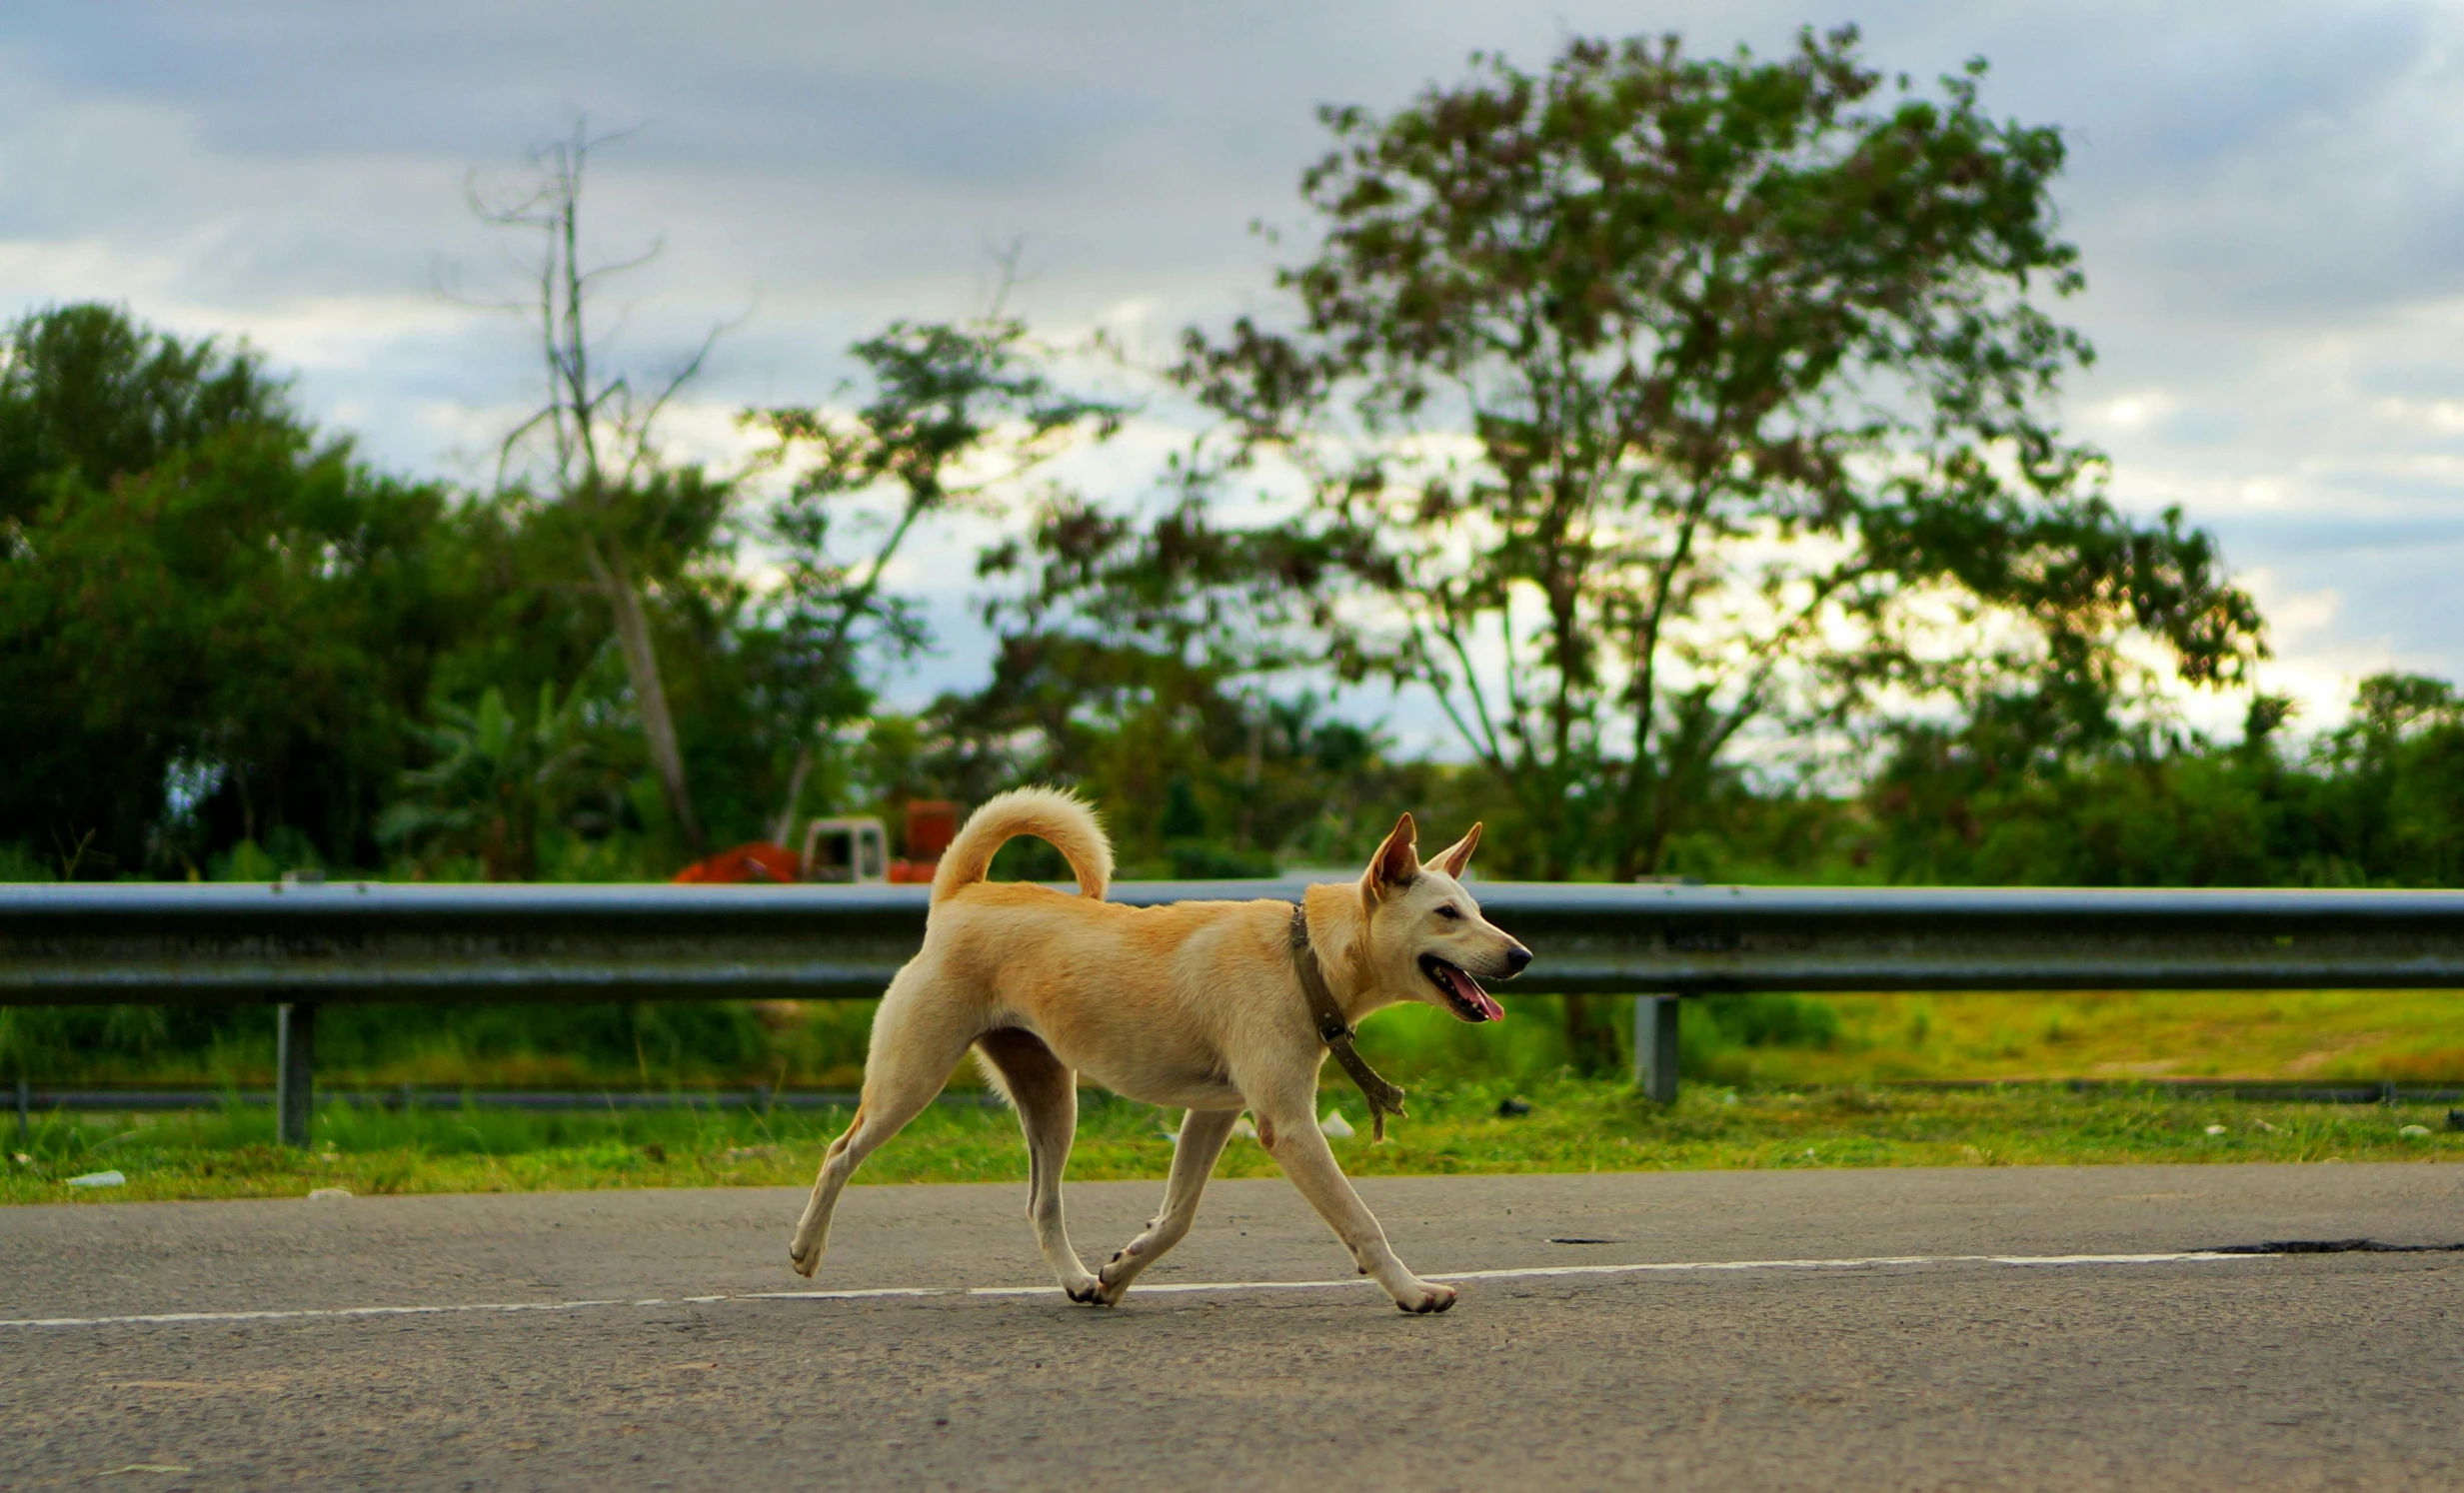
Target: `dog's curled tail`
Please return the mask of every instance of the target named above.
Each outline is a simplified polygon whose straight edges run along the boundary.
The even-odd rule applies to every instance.
[[[984,880],[996,852],[1009,839],[1026,833],[1043,838],[1059,849],[1072,868],[1084,896],[1098,900],[1106,896],[1113,868],[1113,851],[1093,809],[1073,792],[1054,787],[1027,787],[998,794],[974,810],[942,857],[933,882],[931,902],[939,904],[966,887]]]

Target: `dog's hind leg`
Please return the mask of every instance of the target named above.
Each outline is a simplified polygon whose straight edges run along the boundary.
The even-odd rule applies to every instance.
[[[1186,1115],[1179,1135],[1163,1208],[1149,1226],[1106,1264],[1100,1274],[1103,1299],[1108,1304],[1118,1303],[1136,1277],[1184,1238],[1190,1231],[1206,1184],[1238,1117],[1239,1110],[1190,1111]]]
[[[1080,1302],[1096,1302],[1101,1289],[1099,1278],[1087,1271],[1067,1236],[1061,1188],[1077,1120],[1076,1075],[1036,1033],[1016,1028],[997,1028],[978,1038],[977,1048],[996,1069],[1017,1110],[1030,1153],[1031,1189],[1028,1214],[1043,1252],[1068,1296]]]
[[[802,1275],[812,1276],[823,1258],[831,1217],[840,1194],[857,1167],[933,1101],[981,1028],[980,1021],[911,964],[894,980],[876,1016],[860,1105],[849,1128],[829,1146],[791,1245],[791,1262]]]

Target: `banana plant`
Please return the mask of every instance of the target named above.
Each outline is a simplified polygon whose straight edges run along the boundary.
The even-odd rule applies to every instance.
[[[430,765],[403,774],[404,794],[381,815],[376,832],[381,842],[406,848],[424,863],[451,856],[475,857],[488,881],[525,880],[536,876],[541,825],[554,822],[582,784],[595,749],[582,715],[583,692],[577,685],[560,703],[555,685],[543,683],[533,715],[527,721],[516,716],[497,687],[485,689],[474,708],[440,705],[435,725],[413,727],[414,735],[436,757]]]

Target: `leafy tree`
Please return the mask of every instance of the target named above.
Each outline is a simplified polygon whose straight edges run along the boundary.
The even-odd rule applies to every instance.
[[[2464,712],[2444,681],[2384,674],[2361,683],[2348,723],[2299,750],[2281,741],[2286,704],[2264,698],[2254,704],[2242,741],[2227,745],[2145,728],[2108,741],[2048,747],[2037,732],[1986,713],[1954,729],[1923,725],[1900,730],[1892,754],[1865,793],[1881,870],[1894,879],[1962,884],[2225,885],[2456,884],[2464,879]]]
[[[1406,796],[1375,733],[1318,715],[1323,702],[1310,688],[1277,696],[1277,679],[1329,667],[1339,681],[1356,683],[1367,670],[1334,625],[1345,587],[1378,559],[1349,535],[1224,525],[1216,520],[1213,472],[1176,460],[1165,473],[1164,502],[1151,510],[1100,505],[1075,492],[1048,494],[1029,526],[980,556],[979,574],[1001,587],[985,604],[985,618],[1001,632],[992,681],[977,696],[941,701],[932,717],[952,745],[958,774],[977,794],[1010,777],[1078,782],[1104,801],[1123,861],[1185,876],[1250,874],[1291,856],[1322,865],[1367,853],[1404,805],[1426,812],[1436,805]],[[1400,775],[1431,783],[1449,775],[1423,767]]]
[[[1305,693],[1279,698],[1140,639],[1049,626],[1002,637],[989,683],[977,692],[945,696],[919,719],[877,719],[862,751],[858,786],[887,802],[921,795],[975,800],[1025,780],[1075,784],[1101,805],[1125,875],[1207,877],[1268,874],[1279,864],[1345,865],[1365,856],[1404,806],[1463,823],[1486,812],[1482,783],[1445,764],[1393,760],[1381,733],[1326,715],[1321,698]],[[1067,874],[1058,861],[1023,849],[1002,873]]]
[[[2332,789],[2320,794],[2311,822],[2334,826],[2338,858],[2376,877],[2419,884],[2464,885],[2464,700],[2448,682],[2416,675],[2384,674],[2364,680],[2357,690],[2350,722],[2318,743],[2315,762],[2328,773]]]
[[[1394,579],[1374,544],[1357,531],[1310,532],[1290,525],[1248,528],[1219,523],[1216,514],[1221,474],[1176,459],[1166,477],[1172,501],[1152,514],[1102,505],[1070,492],[1049,495],[1027,530],[987,550],[978,562],[981,576],[1014,584],[988,601],[985,616],[1016,638],[1050,631],[1135,645],[1226,677],[1266,677],[1298,669],[1329,667],[1343,683],[1359,683],[1379,661],[1349,646],[1357,641],[1341,626],[1340,603],[1363,576]]]
[[[1235,425],[1244,457],[1287,456],[1312,480],[1318,533],[1347,533],[1384,563],[1358,571],[1402,624],[1394,666],[1435,690],[1464,740],[1524,804],[1526,868],[1553,877],[1589,864],[1620,877],[1652,870],[1712,763],[1757,720],[1794,730],[1913,693],[1971,697],[2011,683],[2077,717],[2107,719],[2130,674],[2116,645],[2127,632],[2152,634],[2194,682],[2233,681],[2258,650],[2256,611],[2225,579],[2212,542],[2178,523],[2133,524],[2100,497],[2095,454],[2062,440],[2044,406],[2086,347],[2029,298],[2078,288],[2076,252],[2056,236],[2049,187],[2064,155],[2057,131],[1993,120],[1978,105],[1979,63],[1932,100],[1886,83],[1858,59],[1853,30],[1804,39],[1786,60],[1687,58],[1674,43],[1576,41],[1539,77],[1494,60],[1388,118],[1327,110],[1337,147],[1303,178],[1326,232],[1313,257],[1279,275],[1298,315],[1287,331],[1242,320],[1222,343],[1193,334],[1182,377]]]
[[[122,309],[87,302],[54,308],[25,317],[10,329],[0,350],[0,527],[32,521],[58,482],[68,478],[94,490],[107,489],[116,477],[146,472],[171,455],[242,427],[292,423],[282,390],[248,351],[226,352],[210,339],[189,343],[138,326]]]
[[[2248,885],[2283,880],[2284,867],[2275,861],[2275,823],[2284,789],[2272,755],[2212,750],[2207,744],[2143,730],[2087,749],[2044,752],[1988,716],[1957,729],[1918,725],[1900,733],[1892,755],[1866,791],[1879,832],[1879,867],[1894,880],[1959,884],[2138,885]]]
[[[374,811],[401,761],[401,726],[425,692],[427,672],[455,623],[442,565],[441,495],[386,480],[353,463],[346,444],[319,441],[249,355],[156,334],[109,307],[77,306],[34,314],[8,331],[0,403],[10,469],[0,587],[0,755],[12,768],[0,787],[0,840],[24,838],[87,875],[196,868],[212,848],[289,829],[338,863],[372,860]]]
[[[985,690],[940,701],[929,722],[946,748],[938,767],[957,795],[976,799],[1020,779],[1074,783],[1106,806],[1108,827],[1123,865],[1159,873],[1255,874],[1272,868],[1250,842],[1210,864],[1209,845],[1232,850],[1249,709],[1209,670],[1134,644],[1044,630],[1003,638]]]
[[[1504,846],[1526,874],[1650,873],[1749,727],[1782,744],[1914,699],[2018,694],[2101,731],[2137,680],[2120,645],[2132,633],[2154,639],[2192,683],[2233,683],[2259,651],[2257,611],[2226,579],[2213,543],[2172,515],[2141,525],[2103,499],[2097,455],[2062,438],[2047,408],[2063,373],[2090,353],[2033,298],[2078,289],[2077,252],[2058,237],[2050,187],[2065,155],[2059,131],[1993,119],[1979,103],[1980,62],[1929,97],[1866,66],[1852,29],[1813,36],[1780,60],[1687,57],[1675,40],[1574,41],[1538,76],[1491,57],[1388,117],[1327,109],[1334,148],[1302,178],[1323,237],[1278,279],[1294,311],[1286,326],[1241,319],[1221,342],[1191,333],[1181,378],[1230,423],[1238,463],[1276,457],[1308,483],[1311,533],[1354,535],[1380,562],[1358,572],[1379,604],[1346,631],[1384,640],[1395,673],[1426,686],[1520,809]],[[1605,1057],[1605,1031],[1574,1043]]]
[[[919,525],[956,510],[997,508],[1038,467],[1078,440],[1109,440],[1125,414],[1123,407],[1061,390],[1023,323],[999,312],[957,324],[899,322],[851,350],[870,375],[871,399],[849,412],[821,405],[748,411],[743,420],[770,438],[759,465],[793,471],[792,484],[768,521],[786,579],[776,602],[778,697],[773,708],[794,742],[794,763],[772,838],[787,839],[813,767],[817,738],[866,713],[872,701],[859,664],[911,656],[930,642],[923,617],[908,600],[883,590],[885,574]]]
[[[559,501],[514,488],[457,503],[448,518],[453,584],[465,601],[452,647],[437,660],[429,718],[445,705],[469,706],[492,687],[512,702],[532,700],[544,685],[581,696],[597,743],[589,811],[572,823],[590,846],[596,874],[663,875],[688,849],[649,754],[603,590],[580,554],[574,510]],[[734,562],[731,488],[689,468],[655,472],[627,497],[626,532],[636,574],[645,580],[644,617],[662,668],[697,811],[708,833],[751,835],[776,787],[767,754],[756,738],[772,640],[751,612],[751,591]],[[580,873],[564,863],[566,836],[551,833],[543,844],[542,875]]]

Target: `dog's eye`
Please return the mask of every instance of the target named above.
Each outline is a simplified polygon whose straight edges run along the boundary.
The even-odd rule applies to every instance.
[[[1450,904],[1444,904],[1435,909],[1435,915],[1446,920],[1459,920],[1462,915],[1459,909]]]

